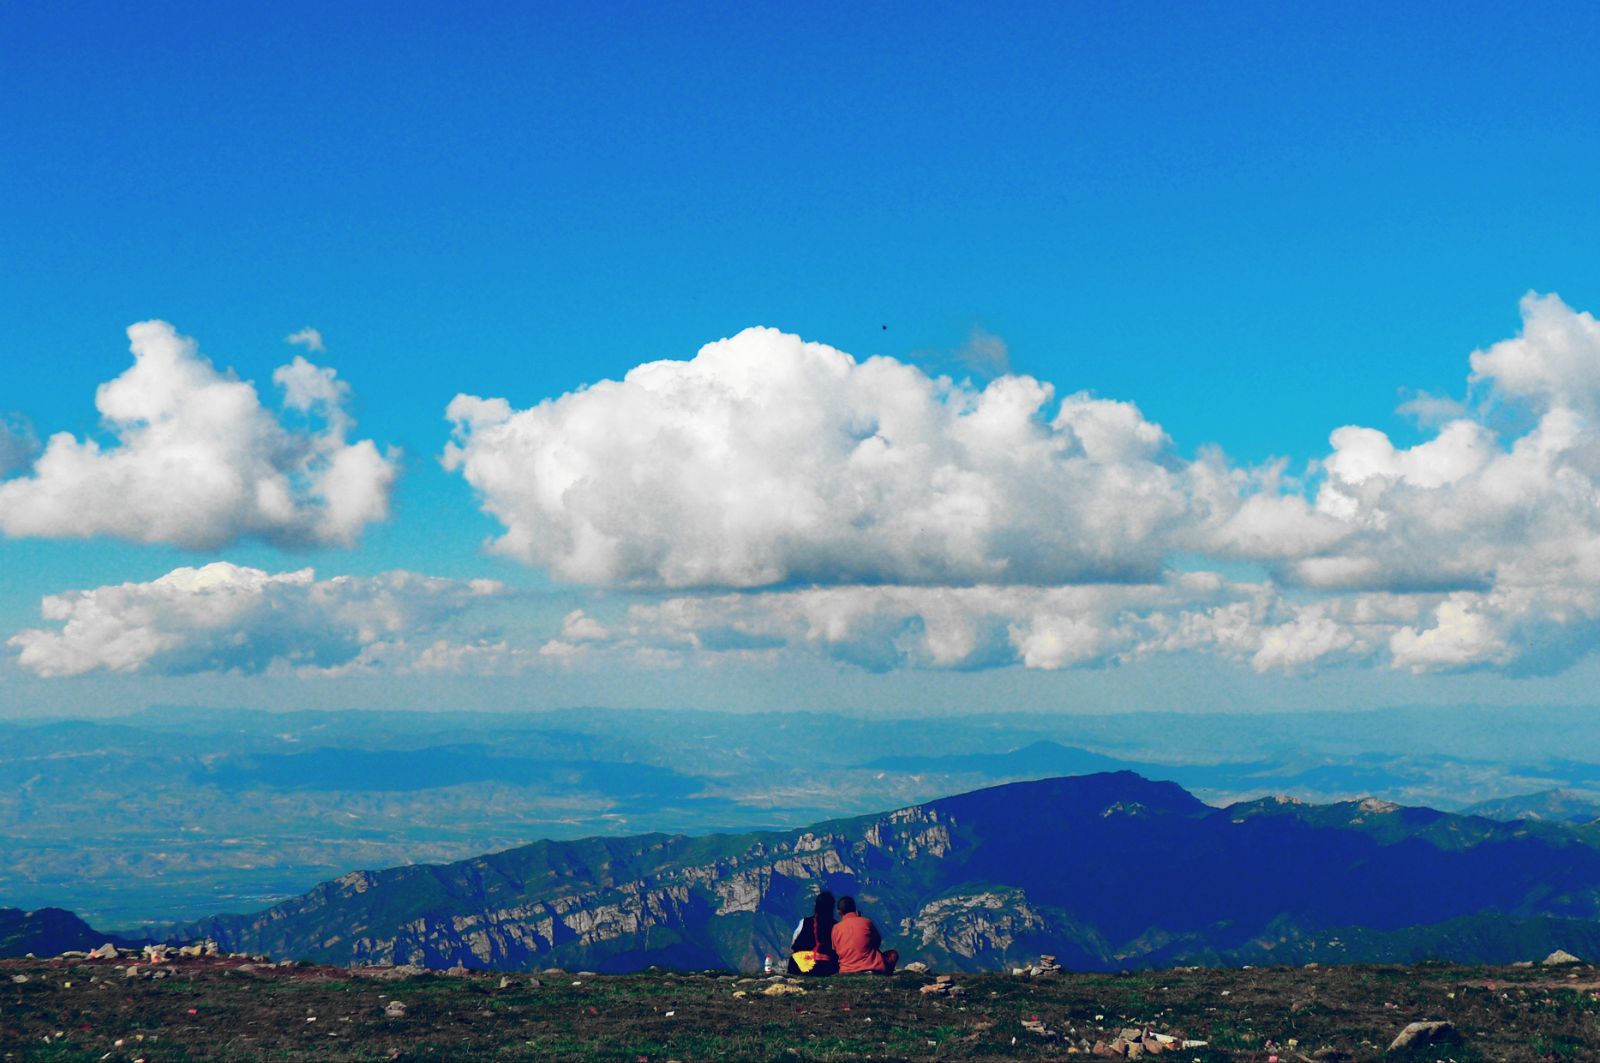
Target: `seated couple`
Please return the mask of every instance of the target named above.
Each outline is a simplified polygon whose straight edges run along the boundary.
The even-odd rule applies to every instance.
[[[813,915],[804,919],[797,927],[792,940],[788,972],[794,974],[827,975],[838,973],[871,973],[892,974],[899,958],[897,950],[880,951],[881,937],[873,922],[857,913],[854,898],[846,895],[837,901],[838,918],[835,920],[835,899],[830,891],[821,891],[816,899]]]

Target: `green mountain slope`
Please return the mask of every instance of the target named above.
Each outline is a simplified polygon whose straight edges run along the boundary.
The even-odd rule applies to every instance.
[[[1419,952],[1471,960],[1488,945],[1479,920],[1521,920],[1523,938],[1537,940],[1545,920],[1600,921],[1600,854],[1582,832],[1548,824],[1504,823],[1370,801],[1318,806],[1278,800],[1211,809],[1178,787],[1123,772],[1000,786],[883,814],[827,822],[802,830],[693,837],[661,834],[539,843],[452,864],[353,872],[258,914],[216,917],[173,929],[172,937],[213,936],[226,948],[324,960],[524,969],[556,964],[619,971],[650,965],[755,967],[764,955],[782,956],[794,921],[820,886],[856,895],[890,941],[908,955],[958,969],[992,967],[1047,951],[1082,969],[1264,957],[1281,948],[1322,955],[1336,938],[1346,960],[1382,959]]]

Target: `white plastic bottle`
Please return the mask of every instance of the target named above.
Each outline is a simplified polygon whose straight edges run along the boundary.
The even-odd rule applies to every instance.
[[[770,954],[764,956],[763,974],[771,974],[773,970],[773,963]]]

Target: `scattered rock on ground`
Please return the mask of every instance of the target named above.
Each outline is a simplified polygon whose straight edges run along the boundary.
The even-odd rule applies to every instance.
[[[775,982],[762,991],[765,996],[774,997],[786,995],[804,995],[806,991],[801,987],[784,982]]]
[[[363,977],[385,980],[395,980],[426,975],[431,973],[428,969],[417,965],[404,964],[396,966],[375,966],[356,969],[353,973]],[[240,970],[248,969],[251,965],[243,965]]]
[[[1158,1032],[1146,1027],[1125,1027],[1109,1042],[1099,1041],[1089,1048],[1091,1054],[1113,1057],[1140,1058],[1147,1055],[1157,1055],[1182,1049],[1189,1050],[1204,1048],[1209,1044],[1206,1040],[1184,1038],[1173,1034]]]
[[[940,976],[938,981],[921,987],[920,991],[922,995],[953,996],[963,996],[966,992],[965,988],[955,984],[951,976]]]
[[[1462,1039],[1454,1024],[1448,1021],[1421,1021],[1411,1023],[1404,1028],[1389,1045],[1387,1051],[1391,1052],[1407,1049],[1460,1043]]]
[[[1035,1017],[1022,1019],[1021,1024],[1024,1030],[1037,1036],[1051,1038],[1056,1036],[1055,1031],[1049,1029],[1045,1023]]]

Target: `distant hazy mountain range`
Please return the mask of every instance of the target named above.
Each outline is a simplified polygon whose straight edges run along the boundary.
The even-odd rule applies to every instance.
[[[946,968],[989,968],[1051,952],[1075,969],[1213,963],[1447,959],[1502,962],[1545,955],[1556,948],[1600,957],[1600,829],[1525,820],[1510,823],[1367,800],[1317,806],[1276,798],[1211,808],[1176,785],[1118,772],[998,786],[886,813],[836,820],[797,830],[692,837],[662,834],[539,843],[449,864],[353,872],[257,914],[218,916],[170,930],[172,939],[214,936],[225,949],[320,960],[525,969],[556,965],[620,972],[650,966],[754,968],[765,954],[782,957],[791,928],[819,886],[854,895],[902,954]]]
[[[1574,824],[1588,824],[1600,819],[1600,792],[1553,789],[1532,794],[1508,797],[1475,803],[1462,809],[1463,814],[1472,814],[1503,821],[1522,819]]]
[[[69,907],[99,927],[132,927],[260,908],[355,867],[448,862],[545,839],[796,829],[825,818],[859,815],[1010,781],[1121,770],[1175,782],[1212,805],[1283,793],[1321,803],[1374,794],[1406,804],[1550,820],[1591,819],[1578,800],[1600,788],[1600,765],[1571,760],[1572,751],[1600,747],[1600,713],[1552,709],[1545,715],[1450,709],[1266,715],[1004,713],[892,718],[799,712],[744,714],[657,710],[565,710],[547,713],[297,712],[161,709],[106,720],[0,724],[0,905]],[[1521,804],[1507,795],[1565,789],[1566,806]]]

